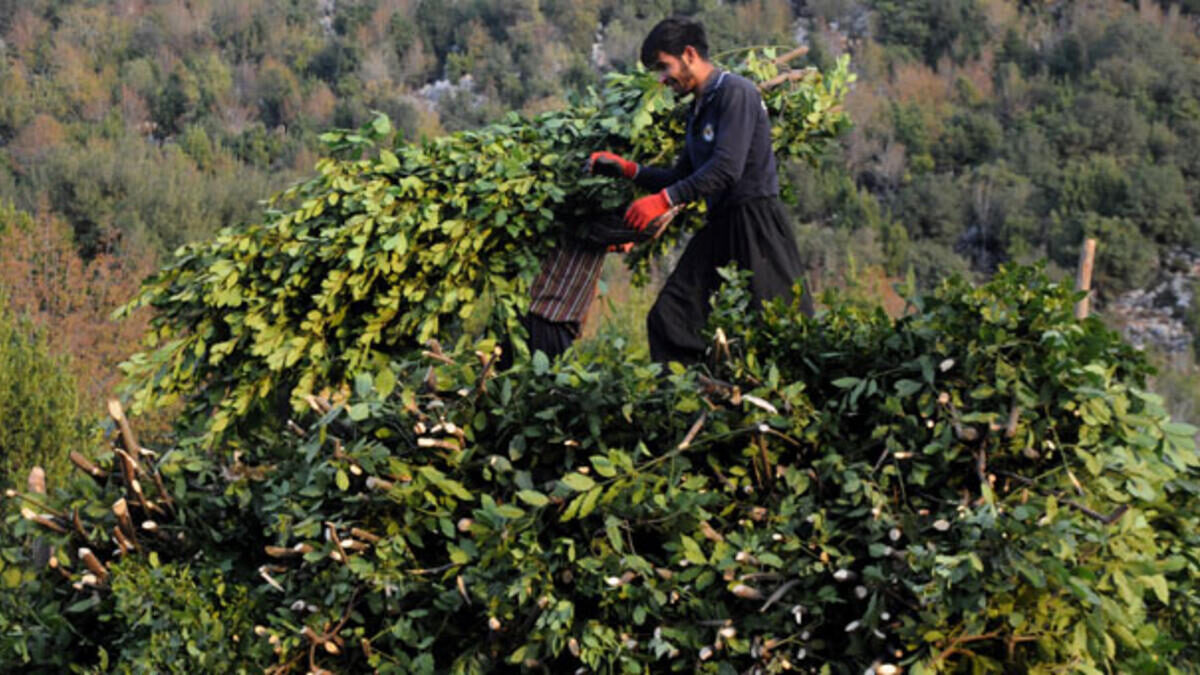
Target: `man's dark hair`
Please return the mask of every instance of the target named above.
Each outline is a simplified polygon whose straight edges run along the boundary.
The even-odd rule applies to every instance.
[[[654,26],[643,42],[641,48],[641,61],[648,68],[654,69],[658,64],[658,53],[662,52],[675,57],[680,57],[687,46],[692,46],[701,58],[707,59],[708,45],[703,25],[699,22],[684,16],[675,15],[664,19]]]

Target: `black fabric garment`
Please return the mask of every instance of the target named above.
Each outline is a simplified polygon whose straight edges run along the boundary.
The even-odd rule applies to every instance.
[[[624,221],[624,210],[606,212],[596,217],[585,227],[574,233],[574,236],[568,238],[568,244],[574,241],[575,245],[606,248],[612,245],[624,244],[628,242],[641,243],[652,238],[654,233],[650,229],[639,231],[631,229]]]
[[[705,198],[710,212],[728,208],[750,199],[777,195],[779,190],[778,174],[771,139],[770,120],[755,83],[736,74],[714,70],[702,89],[699,99],[689,112],[684,151],[671,169],[646,166],[640,167],[634,183],[652,193],[666,188],[672,204],[686,203]]]
[[[520,320],[529,336],[527,342],[531,353],[541,350],[552,360],[567,350],[578,336],[580,331],[580,324],[573,322],[557,322],[548,320],[536,315],[527,314]],[[502,351],[500,359],[497,363],[498,370],[505,370],[511,367],[514,361],[514,350],[511,343],[506,340],[501,346]]]
[[[580,325],[574,322],[556,322],[548,321],[535,315],[527,315],[522,321],[529,334],[529,345],[531,352],[540,350],[552,359],[566,351],[579,335]]]
[[[666,282],[647,318],[647,327],[652,359],[657,362],[679,361],[686,364],[702,360],[706,346],[701,334],[711,310],[710,297],[722,283],[717,269],[732,263],[752,272],[750,288],[756,307],[763,301],[780,297],[790,298],[793,285],[804,273],[796,242],[782,205],[776,196],[751,200],[710,215],[708,224],[689,241],[674,271]],[[813,313],[812,297],[806,289],[801,299],[801,309],[809,316]]]

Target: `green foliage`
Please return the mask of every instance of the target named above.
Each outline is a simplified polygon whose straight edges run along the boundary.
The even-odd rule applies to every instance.
[[[896,602],[898,586],[913,592],[916,602],[888,627],[868,610],[864,624],[901,632],[900,643],[931,645],[935,658],[914,664],[914,672],[947,668],[959,656],[978,667],[1043,672],[1056,665],[1127,671],[1165,668],[1152,654],[1173,653],[1177,665],[1192,662],[1188,635],[1196,631],[1194,528],[1197,512],[1195,427],[1170,423],[1160,398],[1140,389],[1149,370],[1143,358],[1092,319],[1075,325],[1070,312],[1077,295],[1029,268],[1013,268],[978,290],[953,280],[917,304],[917,313],[893,323],[880,313],[872,317],[834,310],[815,328],[778,305],[760,327],[742,328],[737,307],[725,313],[725,330],[745,339],[733,378],[761,381],[803,379],[818,421],[806,430],[818,453],[809,459],[818,476],[839,484],[826,490],[841,515],[821,513],[820,523],[831,532],[854,530],[837,551],[869,588],[872,605]],[[904,562],[900,581],[891,558]],[[1120,515],[1111,525],[1101,517]]]
[[[13,671],[21,667],[33,672],[35,667],[48,672],[65,672],[72,663],[95,663],[94,651],[80,648],[70,616],[62,614],[67,605],[61,587],[62,577],[54,578],[39,573],[45,566],[46,542],[33,543],[38,535],[31,522],[21,520],[16,506],[9,500],[3,506],[3,530],[0,534],[0,594],[0,662]]]
[[[78,387],[64,360],[48,353],[44,336],[29,323],[10,311],[6,294],[0,289],[0,487],[23,486],[27,472],[35,465],[41,465],[51,476],[64,472],[68,452],[82,448],[86,434],[80,419]]]
[[[149,245],[165,253],[213,232],[227,222],[244,222],[255,213],[255,201],[270,189],[272,181],[243,167],[230,167],[226,156],[221,172],[206,172],[196,165],[205,150],[203,142],[194,133],[184,137],[187,145],[158,147],[139,138],[124,138],[114,142],[97,139],[80,148],[63,147],[48,152],[39,165],[23,178],[27,191],[18,203],[29,212],[38,210],[38,194],[45,194],[74,227],[76,244],[87,259],[101,251],[120,250],[121,239]]]
[[[138,407],[186,399],[189,418],[219,434],[238,419],[275,414],[287,400],[300,406],[304,396],[345,382],[356,372],[382,372],[390,355],[412,349],[433,336],[451,342],[466,331],[504,336],[527,304],[528,288],[563,227],[585,227],[598,215],[626,204],[634,196],[628,183],[581,175],[580,168],[591,151],[606,147],[646,163],[673,162],[682,133],[683,108],[648,74],[610,75],[603,94],[592,94],[565,110],[545,113],[530,121],[513,115],[501,123],[420,143],[399,143],[366,160],[357,158],[372,140],[391,133],[389,120],[380,116],[359,132],[330,132],[324,138],[343,158],[318,161],[318,176],[277,196],[264,224],[224,231],[212,241],[184,246],[170,266],[149,280],[133,306],[149,305],[158,310],[146,346],[152,350],[130,360]],[[784,158],[814,159],[825,142],[845,129],[847,119],[837,107],[850,80],[844,59],[827,78],[812,70],[792,72],[803,77],[764,92],[776,147]],[[675,221],[684,224],[630,257],[643,275],[651,256],[664,253],[700,219],[693,214]],[[749,52],[739,69],[760,82],[769,82],[779,71],[768,53]]]
[[[1084,231],[1113,237],[1097,262],[1105,279],[1099,290],[1103,298],[1137,287],[1146,280],[1146,264],[1194,240],[1198,220],[1191,196],[1196,190],[1200,169],[1190,157],[1196,148],[1197,66],[1190,57],[1200,45],[1191,20],[1154,7],[1114,1],[1085,6],[1066,3],[1012,3],[941,0],[909,2],[810,3],[813,12],[828,19],[834,16],[850,39],[861,34],[853,18],[866,7],[872,8],[872,40],[853,52],[864,87],[850,100],[849,111],[860,126],[834,167],[880,204],[880,222],[898,222],[907,229],[910,244],[947,253],[919,262],[936,280],[962,267],[961,256],[976,271],[989,274],[999,262],[1043,259],[1069,269]],[[829,223],[845,220],[842,203],[818,203],[800,211],[803,219]],[[858,226],[878,232],[882,228],[864,219]]]
[[[97,629],[115,637],[113,646],[98,645],[111,651],[124,672],[192,673],[197,672],[247,673],[259,671],[253,664],[269,660],[270,646],[254,639],[252,619],[259,606],[247,586],[229,583],[219,567],[179,561],[165,564],[157,563],[156,556],[148,560],[131,559],[114,566],[111,615],[100,617],[101,623],[110,624]]]
[[[942,248],[957,249],[976,270],[989,273],[998,261],[1046,258],[1064,268],[1074,264],[1055,229],[1068,200],[1078,221],[1122,217],[1141,233],[1142,261],[1195,240],[1198,220],[1190,195],[1200,188],[1200,78],[1195,59],[1200,45],[1190,14],[1114,0],[1087,5],[969,0],[826,0],[796,4],[781,0],[661,0],[648,4],[611,0],[340,2],[328,17],[314,4],[281,0],[211,3],[180,9],[167,2],[124,6],[56,0],[31,0],[8,13],[0,72],[0,193],[31,212],[47,205],[72,223],[85,257],[129,239],[152,244],[164,256],[182,243],[210,237],[220,226],[250,221],[253,199],[295,182],[322,150],[318,135],[331,124],[349,129],[371,121],[371,110],[385,111],[409,139],[483,126],[516,109],[534,116],[599,83],[607,69],[633,67],[641,40],[655,20],[674,12],[694,15],[706,24],[714,55],[743,44],[791,44],[803,28],[812,63],[833,69],[837,54],[852,52],[864,83],[849,109],[869,131],[867,144],[850,141],[839,174],[878,204],[877,218],[858,221],[837,202],[802,209],[806,221],[855,223],[877,233],[902,223],[917,243],[928,228]],[[915,229],[905,213],[929,185],[917,179],[936,172],[949,202],[970,203],[976,184],[959,179],[980,167],[1002,163],[1030,184],[1023,220],[981,243],[963,219]],[[1109,158],[1123,176],[1119,199],[1075,200],[1076,173]],[[1134,287],[1139,279],[1114,277],[1101,293]],[[440,98],[424,86],[442,81],[459,88]],[[879,92],[886,102],[880,112],[868,92]],[[904,252],[890,251],[888,265],[894,269]],[[932,270],[940,277],[960,266],[952,264]],[[947,241],[949,232],[973,241]],[[455,78],[470,74],[470,87]]]
[[[81,665],[96,663],[96,644],[129,668],[173,666],[190,640],[229,667],[290,666],[346,672],[489,672],[502,669],[615,672],[737,672],[821,664],[833,672],[858,673],[874,663],[896,663],[915,673],[975,670],[1167,672],[1194,662],[1200,616],[1195,428],[1169,422],[1160,399],[1139,388],[1150,370],[1140,355],[1092,318],[1079,324],[1072,315],[1077,294],[1030,268],[1006,268],[985,287],[947,281],[898,322],[879,313],[840,307],[811,319],[778,302],[747,322],[749,296],[737,276],[714,310],[713,374],[630,361],[620,339],[596,340],[573,361],[533,358],[491,377],[467,340],[437,358],[403,357],[374,375],[361,373],[343,405],[313,399],[314,413],[298,417],[300,436],[279,426],[231,441],[223,458],[186,443],[141,470],[160,470],[174,500],[157,538],[139,529],[144,553],[116,564],[94,600],[62,583],[55,592],[83,636],[73,647]],[[88,532],[113,528],[108,502],[126,493],[118,471],[101,485],[83,477],[58,502],[81,507]],[[67,553],[61,561],[78,581],[81,566]],[[148,486],[146,497],[165,509],[165,495]],[[131,624],[134,607],[151,608],[145,621]],[[110,454],[97,459],[106,471],[118,466]]]
[[[868,3],[876,12],[881,42],[894,44],[911,51],[932,66],[948,55],[959,62],[977,55],[986,38],[986,20],[978,0],[873,0]]]

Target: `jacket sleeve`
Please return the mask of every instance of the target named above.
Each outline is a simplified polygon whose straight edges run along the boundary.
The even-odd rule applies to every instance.
[[[687,177],[693,170],[685,147],[673,167],[668,168],[649,166],[640,166],[637,174],[634,179],[635,184],[640,188],[649,192],[657,192]]]
[[[591,221],[574,233],[573,239],[576,245],[586,248],[604,248],[611,245],[632,242],[638,243],[652,238],[653,234],[649,229],[641,231],[631,229],[624,222],[622,210],[605,214]]]
[[[730,86],[722,93],[718,106],[718,128],[714,143],[714,152],[708,160],[689,175],[685,175],[667,189],[672,204],[688,203],[725,191],[736,183],[743,174],[762,100],[754,89],[746,86]]]

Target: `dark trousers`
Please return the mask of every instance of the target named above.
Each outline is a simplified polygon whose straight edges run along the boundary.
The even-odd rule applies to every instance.
[[[578,336],[579,330],[577,325],[573,322],[555,322],[547,320],[539,316],[530,314],[524,317],[523,323],[529,334],[529,345],[531,352],[542,351],[552,359],[566,351]]]
[[[520,320],[528,333],[527,343],[531,353],[540,350],[552,359],[566,351],[578,336],[580,327],[574,322],[554,322],[533,314],[527,314]],[[497,366],[501,371],[512,366],[514,360],[512,344],[506,341],[502,346],[502,353]]]
[[[710,214],[708,224],[693,236],[659,295],[646,321],[652,360],[659,362],[678,361],[686,364],[701,361],[707,346],[701,334],[711,311],[710,298],[722,283],[717,269],[735,262],[740,269],[751,271],[750,290],[757,308],[762,301],[781,297],[790,298],[794,284],[804,272],[794,235],[778,197],[756,199]],[[801,299],[802,310],[810,316],[813,310],[811,295],[806,291]]]

